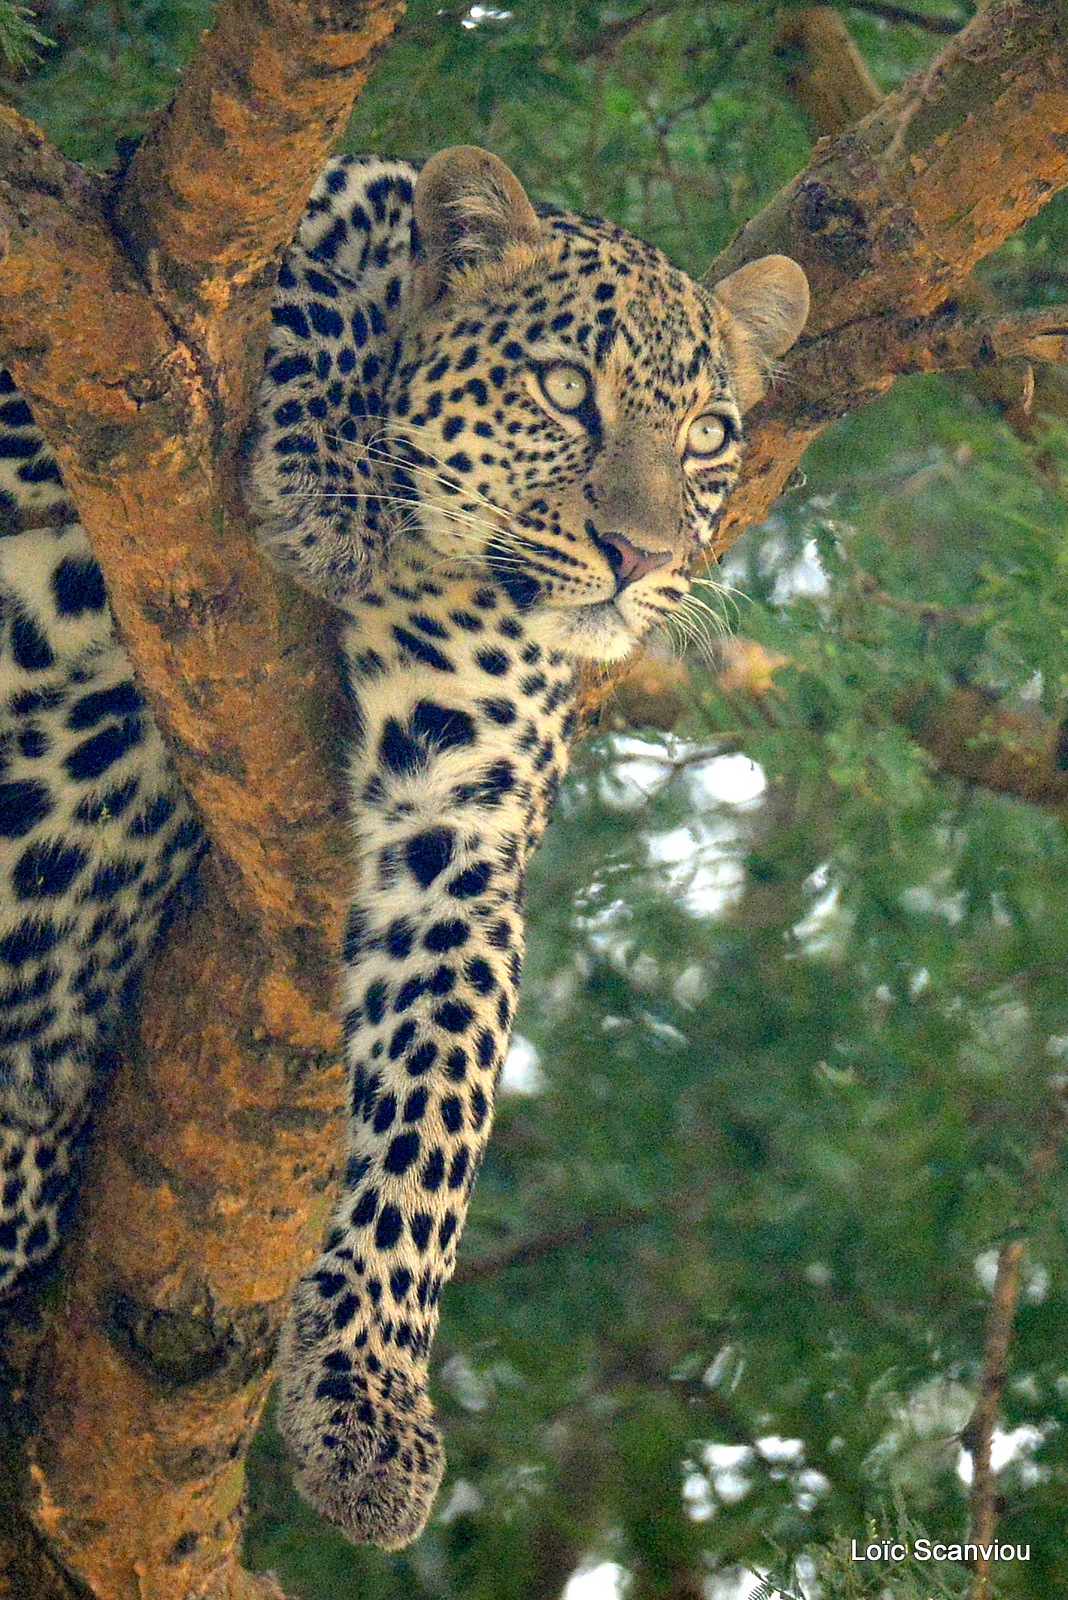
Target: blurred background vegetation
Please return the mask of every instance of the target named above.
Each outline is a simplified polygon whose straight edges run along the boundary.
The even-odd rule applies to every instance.
[[[969,1459],[959,1437],[973,1409],[998,1250],[1009,1237],[1026,1239],[1012,1359],[996,1443],[1001,1540],[1031,1545],[1031,1561],[997,1566],[995,1592],[1006,1600],[1068,1594],[1068,1215],[1063,1160],[1047,1175],[1068,1068],[1068,509],[1068,432],[1061,374],[1014,368],[984,380],[912,379],[822,436],[792,493],[732,550],[693,628],[640,665],[582,749],[532,878],[530,956],[517,1043],[437,1347],[434,1386],[448,1438],[450,1470],[430,1531],[397,1557],[346,1547],[297,1502],[269,1427],[256,1450],[247,1561],[308,1600],[609,1600],[737,1600],[758,1592],[931,1599],[971,1593],[963,1566],[910,1563],[868,1571],[847,1559],[850,1538],[965,1534]],[[507,159],[536,198],[613,216],[695,271],[807,160],[814,139],[795,6],[683,0],[509,0],[467,8],[414,0],[347,133],[346,147],[420,157],[453,142],[481,142]],[[6,94],[76,158],[107,167],[165,97],[212,8],[200,0],[56,0],[0,10]],[[922,0],[838,7],[877,95],[930,58],[974,8]],[[1068,206],[1056,201],[984,267],[975,293],[1015,307],[1068,299]]]

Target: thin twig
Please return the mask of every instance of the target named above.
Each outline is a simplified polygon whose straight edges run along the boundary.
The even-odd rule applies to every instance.
[[[584,62],[596,58],[603,62],[610,62],[619,47],[629,35],[651,22],[663,19],[671,13],[672,5],[655,0],[640,11],[629,17],[619,19],[607,24],[593,35],[577,53],[577,59]]]
[[[972,1467],[970,1541],[979,1545],[972,1600],[988,1600],[991,1569],[991,1548],[996,1530],[998,1507],[995,1476],[991,1463],[992,1441],[1007,1376],[1007,1361],[1017,1303],[1024,1241],[1021,1237],[1005,1241],[999,1250],[995,1282],[984,1335],[983,1362],[977,1404],[962,1435],[962,1442],[971,1455]]]
[[[957,33],[964,25],[963,19],[932,16],[909,7],[891,3],[886,0],[850,0],[851,9],[864,11],[895,23],[910,24],[933,34],[948,35]]]
[[[1053,1171],[1068,1130],[1068,1096],[1065,1092],[1065,1086],[1059,1084],[1055,1096],[1050,1105],[1042,1138],[1030,1157],[1024,1179],[1024,1191],[1030,1206],[1040,1201],[1042,1181]]]
[[[999,262],[995,270],[983,273],[983,281],[1005,298],[1006,302],[1024,306],[1031,305],[1038,296],[1054,292],[1063,293],[1068,290],[1068,264],[1043,260],[1038,262],[1029,257]]]
[[[701,1600],[706,1593],[701,1575],[689,1569],[683,1568],[672,1574],[670,1588],[668,1592],[669,1600]]]
[[[526,1233],[484,1253],[472,1261],[461,1262],[454,1276],[455,1283],[467,1283],[497,1275],[503,1268],[515,1265],[528,1265],[571,1245],[584,1242],[597,1235],[651,1220],[650,1211],[639,1208],[628,1208],[612,1214],[578,1218],[555,1229]]]
[[[977,1403],[961,1438],[972,1459],[971,1509],[969,1539],[979,1547],[971,1600],[989,1600],[993,1549],[999,1509],[995,1476],[991,1462],[992,1442],[1007,1377],[1008,1359],[1019,1292],[1025,1238],[1019,1235],[1003,1242],[999,1251],[994,1287],[984,1333],[983,1362]],[[1054,1168],[1068,1129],[1068,1103],[1060,1091],[1051,1103],[1044,1132],[1029,1160],[1022,1184],[1028,1210],[1041,1200],[1042,1182]]]
[[[978,605],[964,606],[950,606],[931,601],[916,601],[892,594],[882,588],[875,576],[858,568],[852,568],[851,575],[853,587],[864,598],[882,607],[918,620],[927,627],[949,622],[972,627],[989,617],[989,608]]]
[[[677,1218],[693,1218],[695,1203],[694,1193],[689,1192],[658,1202],[656,1207],[625,1206],[616,1211],[592,1216],[577,1217],[554,1228],[522,1233],[485,1252],[473,1260],[460,1263],[454,1275],[454,1282],[470,1282],[497,1275],[505,1267],[530,1264],[569,1246],[584,1242],[596,1236],[632,1226],[651,1223],[666,1216]]]

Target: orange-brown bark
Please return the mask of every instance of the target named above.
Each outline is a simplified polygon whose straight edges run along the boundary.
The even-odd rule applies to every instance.
[[[787,85],[810,120],[817,136],[834,137],[869,113],[882,100],[882,94],[871,77],[842,16],[830,6],[810,6],[785,14],[776,37],[776,53],[783,61]]]
[[[171,1600],[256,1593],[236,1560],[243,1448],[257,1417],[284,1300],[321,1216],[341,1088],[334,1043],[332,959],[348,870],[330,746],[325,616],[262,568],[241,528],[230,453],[258,361],[273,263],[396,8],[370,0],[229,0],[126,179],[113,228],[100,184],[61,159],[14,113],[0,115],[0,224],[8,236],[0,268],[0,344],[51,437],[101,558],[123,634],[215,847],[200,906],[172,943],[148,990],[140,1044],[102,1119],[80,1256],[41,1364],[27,1501],[37,1530],[95,1600]],[[928,315],[960,276],[1068,181],[1068,57],[1049,6],[1006,0],[980,17],[918,85],[907,86],[818,159],[732,246],[719,271],[771,248],[795,253],[813,273],[816,335],[877,315]],[[761,414],[747,483],[724,529],[723,543],[766,509],[836,400],[798,426],[789,379]],[[44,1579],[24,1600],[51,1594]]]
[[[278,930],[298,925],[316,939],[344,874],[321,859],[329,835],[337,849],[335,792],[308,711],[310,690],[326,654],[316,652],[325,630],[323,615],[293,598],[254,553],[240,524],[232,522],[232,486],[212,415],[213,401],[197,350],[183,340],[140,285],[105,220],[98,187],[50,150],[37,132],[14,112],[0,108],[0,220],[7,228],[7,248],[0,267],[0,324],[7,360],[58,451],[65,479],[104,565],[112,604],[181,773],[230,875],[230,893],[247,911]]]
[[[807,342],[792,364],[790,386],[776,405],[781,420],[793,419],[801,426],[842,412],[885,390],[889,371],[896,375],[967,370],[981,374],[1004,361],[1064,362],[1068,357],[1068,307],[1060,306],[1002,314],[982,314],[970,308],[960,309],[952,302],[935,315],[914,318],[896,314],[876,316],[828,332]]]
[[[123,1078],[99,1136],[100,1170],[87,1195],[87,1249],[40,1374],[41,1431],[31,1439],[29,1505],[57,1555],[97,1595],[181,1596],[199,1594],[235,1564],[240,1455],[264,1398],[273,1339],[337,1131],[330,1121],[341,1096],[332,1014],[333,962],[347,877],[339,788],[325,754],[329,681],[323,612],[289,594],[258,558],[229,509],[233,500],[211,366],[144,289],[104,216],[100,186],[63,161],[10,111],[0,122],[7,249],[0,271],[6,294],[0,320],[11,366],[57,446],[65,476],[106,569],[113,607],[214,848],[196,938],[172,943],[165,982],[149,984],[144,1025],[145,1072]],[[172,1344],[240,1349],[255,1333],[260,1353],[236,1379],[195,1368],[178,1379],[146,1362],[124,1331],[131,1320],[167,1327]],[[323,1129],[324,1162],[308,1161],[309,1126]],[[310,1086],[286,1099],[296,1057]]]
[[[883,102],[883,94],[869,75],[842,15],[828,6],[812,6],[786,14],[780,26],[777,43],[786,82],[811,122],[815,136],[834,138]],[[1068,416],[1068,374],[1063,364],[1063,348],[1027,347],[995,336],[984,346],[969,353],[965,365],[972,369],[968,384],[983,403],[995,405],[1018,435],[1031,441],[1042,436],[1049,416]],[[852,369],[855,393],[859,404],[872,378],[876,392],[888,364],[907,372],[909,356],[901,346],[923,336],[899,316],[846,326],[806,354],[804,373],[795,373],[795,391],[839,393],[835,363],[847,363],[841,375]],[[962,319],[970,317],[975,327],[981,318],[996,325],[1004,308],[988,284],[972,274],[958,285],[953,294]],[[921,348],[915,370],[930,370],[947,352]],[[821,377],[811,366],[814,354],[830,374]],[[856,370],[865,345],[874,358]],[[1044,455],[1038,460],[1055,478],[1056,470]],[[898,347],[891,353],[884,343],[889,336]]]
[[[989,1548],[995,1540],[998,1518],[996,1481],[991,1462],[993,1435],[1000,1413],[1000,1405],[1008,1375],[1008,1362],[1024,1252],[1024,1239],[1017,1237],[1004,1241],[998,1253],[996,1276],[986,1323],[979,1400],[962,1438],[972,1457],[973,1478],[970,1509],[970,1537],[978,1546]],[[989,1600],[992,1563],[989,1555],[980,1553],[971,1600]]]
[[[969,1540],[979,1545],[970,1600],[990,1600],[993,1563],[989,1551],[995,1540],[999,1513],[998,1485],[991,1459],[994,1434],[1000,1418],[1000,1407],[1009,1373],[1009,1360],[1025,1250],[1025,1237],[1020,1233],[1003,1240],[998,1252],[996,1275],[985,1323],[982,1365],[975,1408],[960,1437],[972,1460]],[[1042,1201],[1045,1182],[1056,1168],[1068,1129],[1068,1104],[1059,1092],[1049,1104],[1045,1129],[1030,1156],[1024,1176],[1024,1202],[1028,1209]]]
[[[36,1520],[63,1561],[99,1596],[162,1600],[232,1592],[218,1585],[237,1583],[244,1457],[266,1393],[276,1339],[296,1265],[324,1221],[326,1180],[340,1135],[341,1074],[328,973],[309,974],[306,994],[289,983],[276,957],[231,910],[209,869],[202,907],[171,945],[147,990],[140,1042],[102,1117],[81,1230],[84,1242],[63,1315],[52,1331],[47,1363],[49,1392],[30,1450]]]
[[[311,184],[336,141],[380,51],[404,8],[401,0],[231,0],[218,7],[215,25],[184,70],[180,96],[157,120],[135,154],[117,200],[117,214],[127,248],[144,272],[155,296],[204,359],[226,421],[241,426],[258,364],[249,354],[262,348],[279,253],[293,236]]]

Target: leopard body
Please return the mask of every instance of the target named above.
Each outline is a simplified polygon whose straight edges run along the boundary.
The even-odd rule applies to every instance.
[[[31,1283],[55,1252],[72,1202],[94,1092],[105,1082],[118,1028],[176,891],[202,848],[201,833],[179,788],[114,626],[99,567],[61,481],[54,457],[7,372],[0,372],[0,1297]]]
[[[487,153],[463,147],[425,165],[344,156],[324,171],[282,270],[245,482],[263,549],[345,615],[343,655],[352,713],[350,778],[357,884],[342,949],[342,1010],[351,1112],[339,1203],[321,1254],[300,1282],[281,1357],[281,1424],[305,1495],[352,1538],[403,1546],[424,1526],[445,1462],[426,1385],[429,1351],[491,1117],[515,1009],[522,957],[524,874],[567,764],[581,663],[616,660],[685,604],[692,570],[739,471],[742,411],[764,390],[772,362],[800,331],[807,303],[803,274],[783,257],[753,264],[714,289],[688,279],[655,250],[606,222],[531,206],[514,176]],[[102,602],[63,660],[60,698],[49,704],[48,815],[0,840],[5,916],[38,859],[55,884],[40,952],[8,944],[9,924],[0,920],[0,978],[9,980],[11,1015],[60,993],[72,1018],[102,968],[115,977],[63,1066],[33,1075],[31,1036],[5,1105],[30,1155],[50,1139],[66,1172],[91,1080],[173,890],[199,843]],[[21,578],[0,567],[10,617],[28,616],[56,658],[63,623],[49,599],[64,537],[88,574],[98,573],[80,530],[57,513],[29,546]],[[107,728],[138,725],[121,756],[86,784],[70,773],[95,693]],[[20,748],[19,695],[51,685],[43,665],[1,689],[13,748]],[[34,740],[4,782],[33,782]],[[67,884],[47,853],[80,852]],[[117,883],[105,915],[98,910],[97,884]],[[35,901],[11,926],[44,917]]]
[[[344,649],[355,724],[351,784],[359,878],[343,951],[344,1028],[350,1075],[350,1131],[342,1194],[323,1252],[300,1283],[282,1362],[281,1424],[307,1497],[352,1536],[391,1546],[407,1543],[424,1525],[445,1463],[427,1391],[427,1359],[471,1191],[490,1129],[494,1092],[509,1041],[522,959],[524,873],[567,765],[580,663],[617,659],[683,604],[693,563],[710,540],[741,460],[741,411],[765,386],[767,362],[795,338],[808,303],[801,270],[778,257],[714,292],[682,275],[656,250],[607,222],[532,207],[511,173],[483,151],[439,155],[425,168],[344,158],[325,172],[281,276],[252,461],[250,494],[264,546],[302,582],[347,613]]]

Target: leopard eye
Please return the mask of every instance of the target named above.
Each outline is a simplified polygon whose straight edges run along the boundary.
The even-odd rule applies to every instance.
[[[728,419],[714,412],[707,412],[694,419],[689,428],[686,440],[686,449],[688,454],[704,457],[713,457],[721,453],[732,437],[732,430]]]
[[[539,371],[539,381],[546,398],[556,409],[566,412],[578,411],[590,397],[590,380],[585,371],[577,366],[564,363],[556,363]]]

